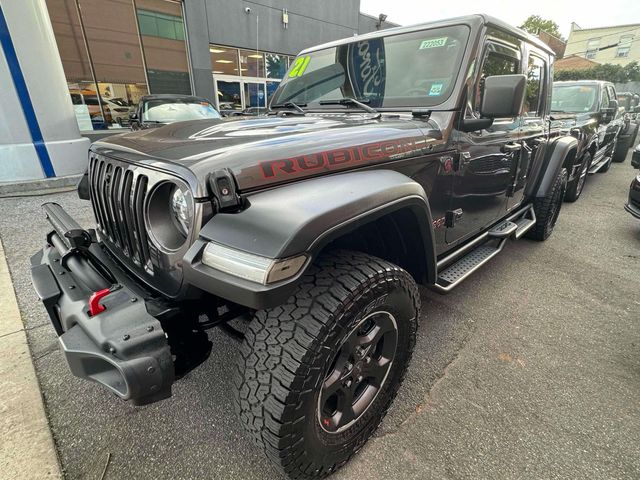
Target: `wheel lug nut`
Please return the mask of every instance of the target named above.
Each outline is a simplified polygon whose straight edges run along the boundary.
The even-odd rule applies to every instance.
[[[344,383],[344,385],[346,388],[350,388],[352,384],[352,380],[350,379],[348,380]]]

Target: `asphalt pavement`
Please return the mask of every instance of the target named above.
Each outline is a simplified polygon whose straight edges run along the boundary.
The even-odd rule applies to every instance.
[[[503,253],[447,296],[422,290],[423,310],[416,351],[405,382],[379,432],[334,479],[490,479],[640,479],[640,223],[623,210],[630,182],[636,173],[629,165],[629,157],[624,164],[614,164],[608,173],[589,176],[582,198],[576,204],[564,204],[554,234],[544,243],[522,240],[508,244]],[[221,331],[212,331],[213,353],[206,362],[175,385],[173,398],[145,407],[131,407],[98,386],[72,377],[57,346],[56,336],[30,284],[29,256],[42,246],[48,225],[38,206],[45,201],[58,201],[86,228],[93,224],[89,202],[80,201],[73,192],[43,196],[0,199],[0,231],[54,438],[67,479],[114,479],[275,479],[280,478],[242,430],[233,413],[231,372],[238,344]]]

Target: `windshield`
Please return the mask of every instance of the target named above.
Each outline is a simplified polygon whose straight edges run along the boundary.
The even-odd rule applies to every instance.
[[[554,85],[552,92],[551,111],[558,112],[577,113],[595,111],[597,103],[598,95],[597,87],[592,85]]]
[[[291,101],[297,104],[318,104],[322,100],[339,100],[347,97],[354,98],[373,107],[427,107],[441,104],[449,97],[456,81],[469,35],[468,27],[461,25],[433,29],[364,40],[316,51],[297,57],[274,95],[271,105],[281,105]]]
[[[211,104],[207,102],[200,102],[166,99],[158,99],[145,102],[143,112],[143,121],[148,121],[166,123],[171,123],[180,121],[217,118],[221,118],[219,114]]]

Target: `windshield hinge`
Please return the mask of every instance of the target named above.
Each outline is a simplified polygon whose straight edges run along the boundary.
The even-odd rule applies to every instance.
[[[415,118],[419,118],[423,120],[428,120],[432,114],[432,110],[428,109],[413,109],[412,112],[412,116]]]

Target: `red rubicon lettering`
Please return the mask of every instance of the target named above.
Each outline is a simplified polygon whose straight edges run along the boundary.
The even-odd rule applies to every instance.
[[[262,171],[265,178],[275,177],[278,173],[278,172],[282,172],[286,174],[290,174],[295,172],[294,164],[292,159],[286,159],[282,160],[277,160],[269,162],[265,162],[261,164]]]
[[[373,161],[381,159],[386,159],[392,156],[410,152],[419,148],[416,139],[403,139],[383,142],[379,142],[341,149],[289,158],[264,162],[260,165],[264,178],[269,178],[299,173],[303,171],[322,168],[339,168],[343,165],[353,164],[362,161]]]

